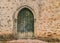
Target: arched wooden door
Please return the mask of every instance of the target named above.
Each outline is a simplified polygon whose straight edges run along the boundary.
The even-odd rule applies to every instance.
[[[25,8],[23,8],[18,14],[17,25],[17,30],[19,39],[20,38],[32,38],[34,35],[34,18],[33,14],[29,9]]]

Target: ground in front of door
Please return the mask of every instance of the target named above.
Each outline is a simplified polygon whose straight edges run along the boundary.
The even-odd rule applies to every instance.
[[[0,41],[0,43],[46,43],[48,42],[38,40],[32,39],[20,39],[18,40],[6,41],[7,42],[3,41],[4,42]]]

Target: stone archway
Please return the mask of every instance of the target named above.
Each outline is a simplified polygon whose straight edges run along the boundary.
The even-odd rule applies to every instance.
[[[33,14],[34,18],[34,37],[32,38],[35,38],[35,32],[36,28],[35,30],[36,26],[36,13],[34,8],[24,5],[25,6],[19,6],[21,7],[17,8],[12,17],[13,17],[13,33],[15,36],[15,37],[19,39],[20,35],[19,38],[17,34],[18,34],[17,29],[17,23],[18,15],[19,11],[20,11],[25,8],[29,9]]]
[[[34,35],[34,17],[32,12],[27,8],[24,8],[20,10],[18,14],[17,21],[17,33],[19,34],[17,34],[19,38],[32,38]]]

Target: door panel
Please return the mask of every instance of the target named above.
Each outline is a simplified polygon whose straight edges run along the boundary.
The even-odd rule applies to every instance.
[[[21,38],[32,38],[33,37],[34,29],[34,18],[33,14],[29,9],[25,8],[21,10],[18,15],[17,26],[18,37]]]

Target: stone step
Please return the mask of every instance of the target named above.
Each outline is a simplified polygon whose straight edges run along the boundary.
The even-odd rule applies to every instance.
[[[0,43],[49,43],[41,40],[33,39],[18,39],[20,40],[16,40],[8,41],[0,41]]]

